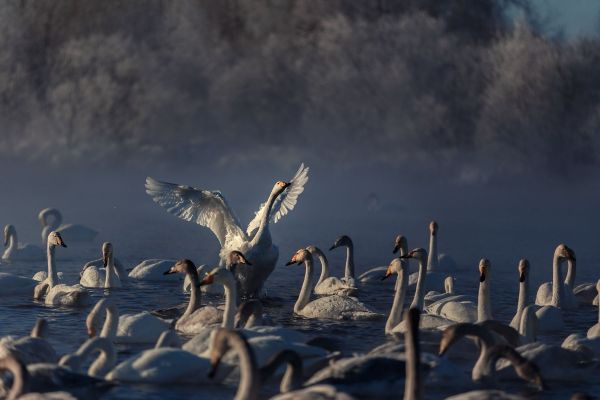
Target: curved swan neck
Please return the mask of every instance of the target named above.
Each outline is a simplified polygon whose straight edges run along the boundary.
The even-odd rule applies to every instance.
[[[419,266],[418,277],[415,292],[410,308],[416,308],[420,311],[422,311],[424,302],[424,294],[426,274],[426,267],[423,260],[418,258]]]
[[[408,285],[408,280],[406,274],[407,269],[406,260],[402,259],[401,261],[401,269],[398,273],[395,288],[395,293],[391,310],[385,325],[385,333],[391,333],[396,326],[402,321],[403,306]]]
[[[419,332],[419,314],[417,309],[411,309],[406,314],[407,325],[407,330],[405,334],[406,374],[405,390],[404,395],[404,400],[418,400],[422,399],[422,387],[420,359],[420,347],[418,334]]]
[[[112,252],[110,252],[105,270],[105,282],[104,287],[107,288],[116,287],[120,287],[121,283],[119,277],[117,273],[115,264],[114,260],[114,256]]]
[[[99,352],[99,354],[95,361],[91,364],[88,370],[88,375],[95,377],[103,377],[111,370],[115,363],[116,359],[115,351],[111,341],[105,338],[94,338],[84,343],[76,353],[82,361],[85,360],[95,352]]]
[[[47,281],[50,288],[54,287],[58,281],[58,277],[55,264],[55,246],[48,243],[47,246],[47,264],[48,262]]]
[[[177,348],[181,348],[181,342],[176,332],[170,329],[163,332],[160,336],[155,345],[155,349],[166,347]]]
[[[233,329],[235,326],[235,316],[236,312],[237,292],[236,283],[232,275],[231,279],[229,279],[223,284],[225,297],[226,298],[225,311],[223,316],[222,327],[228,329]]]
[[[300,293],[296,302],[294,306],[294,312],[298,313],[309,303],[310,299],[310,293],[311,291],[310,284],[312,280],[313,270],[313,260],[311,254],[304,260],[305,268],[305,275],[302,287]]]
[[[58,228],[62,222],[62,216],[60,212],[56,209],[49,208],[43,210],[39,213],[38,217],[42,226],[42,242],[45,244],[47,241],[47,237],[50,232]],[[52,216],[53,218],[49,223],[48,219],[49,216]]]
[[[436,271],[438,268],[438,261],[437,238],[437,233],[430,231],[428,259],[427,262],[427,271]]]
[[[520,320],[519,329],[519,333],[522,337],[521,341],[524,344],[535,342],[537,339],[537,316],[535,312],[535,308],[533,306],[529,306],[524,309]]]
[[[269,226],[271,210],[275,201],[279,194],[276,192],[272,192],[269,197],[265,205],[261,211],[262,215],[261,214],[260,224],[258,230],[254,236],[251,241],[251,247],[261,244],[267,245],[271,244],[271,239],[270,235]]]
[[[47,321],[43,318],[38,318],[30,334],[31,337],[41,338],[45,338],[47,336],[48,332],[48,325]]]
[[[301,358],[295,351],[287,349],[289,350],[283,350],[270,360],[264,367],[260,368],[260,375],[263,383],[269,379],[279,368],[282,364],[288,364],[284,375],[282,378],[280,386],[280,392],[285,393],[299,389],[303,383],[303,363]]]
[[[226,331],[226,339],[229,345],[238,356],[240,372],[240,380],[234,400],[254,400],[259,398],[260,382],[260,378],[256,358],[251,348],[245,339],[241,334],[230,331]]]
[[[564,289],[561,276],[561,261],[556,253],[553,259],[553,269],[552,292],[551,305],[560,308],[562,304],[563,292]]]
[[[489,329],[479,325],[468,323],[460,323],[450,327],[450,343],[453,344],[461,338],[465,336],[475,337],[480,344],[480,350],[478,358],[472,370],[472,380],[477,381],[482,377],[491,375],[487,361],[489,350],[494,344],[494,339]]]
[[[564,283],[568,286],[570,290],[574,289],[575,280],[576,276],[576,261],[570,259],[566,262],[568,263],[568,267],[566,277]]]
[[[5,252],[5,254],[11,254],[11,255],[18,250],[18,237],[17,233],[15,229],[11,229],[8,234],[8,246]]]
[[[200,283],[199,279],[198,274],[195,268],[191,268],[191,269],[185,272],[190,279],[191,284],[190,289],[190,299],[187,307],[185,312],[181,317],[182,319],[191,315],[195,311],[200,308],[201,304],[201,296]]]
[[[86,319],[86,327],[90,336],[94,336],[95,334],[96,321],[101,315],[105,313],[105,320],[100,333],[99,337],[112,339],[117,336],[118,320],[118,311],[116,306],[105,298],[96,304]]]
[[[490,273],[488,269],[484,282],[480,282],[478,293],[477,314],[477,322],[481,322],[487,320],[493,320],[492,314],[491,303],[489,289],[489,285]]]
[[[322,251],[318,250],[319,251],[315,251],[315,253],[319,259],[319,260],[321,264],[321,273],[319,278],[317,282],[317,286],[330,276],[329,272],[329,268],[328,261],[326,257],[323,253]]]
[[[355,276],[354,259],[354,249],[353,244],[351,241],[350,243],[346,245],[347,251],[346,261],[345,268],[345,278],[347,279],[352,278],[353,280]]]
[[[9,371],[13,377],[13,383],[6,397],[7,400],[14,400],[21,396],[25,392],[27,391],[27,383],[29,376],[29,374],[24,364],[20,362],[13,356],[8,356],[0,360],[0,371],[5,370]]]
[[[529,286],[528,275],[526,274],[523,282],[519,282],[519,289],[517,309],[515,317],[515,327],[511,322],[511,326],[516,329],[520,326],[520,322],[522,317],[523,310],[524,310],[528,303],[529,291]]]

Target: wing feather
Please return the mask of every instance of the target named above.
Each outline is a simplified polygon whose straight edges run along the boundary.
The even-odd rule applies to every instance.
[[[147,176],[145,186],[146,192],[156,202],[172,214],[187,221],[193,221],[212,230],[222,246],[231,238],[237,236],[247,239],[235,215],[219,191],[211,191],[160,181]]]
[[[273,206],[271,216],[271,221],[275,223],[279,221],[283,216],[287,215],[289,211],[293,210],[297,202],[299,195],[304,191],[304,187],[308,180],[308,174],[309,168],[302,163],[294,176],[290,181],[290,184],[282,194],[278,197]],[[262,203],[260,206],[253,219],[249,224],[247,228],[247,234],[250,236],[258,229],[262,215],[265,210],[266,203]]]

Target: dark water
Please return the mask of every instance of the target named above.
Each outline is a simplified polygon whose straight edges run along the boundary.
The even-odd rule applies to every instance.
[[[302,266],[283,266],[289,255],[282,254],[277,267],[268,282],[267,291],[272,300],[266,304],[266,311],[276,323],[295,328],[314,336],[327,335],[340,340],[346,353],[364,352],[391,339],[384,337],[385,320],[361,322],[347,321],[342,322],[311,320],[293,316],[292,307],[300,288],[304,271]],[[51,331],[50,340],[60,354],[74,351],[86,339],[85,320],[89,308],[81,310],[51,307],[24,297],[10,297],[4,296],[0,305],[0,335],[27,335],[37,316],[49,320]],[[116,290],[90,289],[95,300],[108,295],[115,299],[121,313],[132,313],[174,305],[187,300],[178,282],[146,282],[130,281],[129,287]],[[145,385],[120,385],[107,394],[106,398],[152,399],[231,398],[235,391],[235,385],[203,385],[199,386],[187,385],[175,385],[168,387]],[[507,322],[512,318],[516,306],[517,288],[517,273],[512,269],[507,268],[501,273],[496,273],[493,278],[494,288],[492,296],[495,318]],[[571,332],[585,333],[596,321],[598,313],[596,307],[584,306],[566,315],[567,328],[559,335],[542,338],[551,343],[559,343]],[[372,284],[361,287],[360,300],[386,315],[392,303],[393,285]],[[583,385],[566,387],[554,385],[551,391],[540,394],[533,394],[531,398],[543,398],[564,399],[577,390],[600,394],[600,378]],[[460,265],[457,274],[457,291],[476,295],[478,282],[476,266]],[[58,270],[65,272],[68,284],[78,281],[78,273],[85,260],[93,258],[91,254],[77,259],[58,261]],[[3,264],[0,270],[28,276],[39,270],[46,268],[44,262]],[[127,243],[121,243],[116,249],[117,254],[129,269],[140,261],[138,246],[127,247]],[[426,386],[427,398],[440,398],[469,389],[448,390]],[[146,347],[141,346],[119,345],[119,362]],[[342,274],[343,253],[330,252],[333,274]],[[263,390],[265,396],[276,393],[278,385],[273,383]],[[464,370],[469,372],[472,362],[460,364]],[[578,282],[588,281],[593,278],[585,275],[578,278]],[[364,265],[356,265],[359,272],[368,268]],[[156,247],[147,253],[147,258],[152,257]],[[532,282],[532,295],[538,283]],[[220,302],[220,298],[212,296],[211,301]],[[510,388],[510,384],[505,384],[502,388]],[[70,249],[58,249],[64,252]]]

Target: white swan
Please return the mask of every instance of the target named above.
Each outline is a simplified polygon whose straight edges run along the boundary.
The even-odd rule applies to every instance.
[[[173,214],[188,221],[194,221],[200,225],[210,228],[216,236],[221,246],[221,266],[225,265],[230,250],[241,250],[254,264],[253,268],[240,268],[236,273],[236,278],[240,283],[240,296],[246,297],[259,295],[265,282],[273,270],[277,261],[279,252],[277,247],[272,242],[269,226],[270,221],[276,222],[293,209],[308,179],[308,169],[302,164],[294,177],[289,183],[280,181],[275,184],[266,202],[262,204],[254,219],[250,223],[245,233],[234,214],[220,192],[204,190],[181,185],[157,181],[150,177],[146,178],[146,191],[152,199]]]
[[[0,272],[0,296],[4,296],[25,295],[29,296],[33,293],[34,287],[39,283],[36,280],[26,277],[16,275],[9,273],[4,272]]]
[[[55,263],[55,250],[57,246],[67,247],[59,233],[53,231],[48,235],[47,242],[48,278],[44,281],[38,284],[34,289],[34,299],[39,300],[45,296],[45,304],[52,305],[79,307],[87,306],[91,301],[91,298],[88,292],[80,285],[74,285],[58,284],[58,278]]]
[[[515,329],[519,330],[521,322],[521,317],[524,309],[529,303],[529,270],[530,266],[529,261],[525,259],[521,259],[518,264],[519,280],[519,289],[517,306],[517,310],[513,318],[510,323],[510,326]]]
[[[599,309],[598,322],[588,329],[587,333],[587,337],[590,339],[598,337],[600,337],[600,308],[599,306],[598,311]],[[597,292],[600,293],[600,280],[598,280],[596,286]]]
[[[204,285],[200,288],[203,293],[218,294],[224,294],[224,287],[217,285]],[[184,293],[191,293],[191,283],[190,276],[186,274],[183,283],[182,289]],[[210,269],[209,265],[203,264],[197,267],[197,275],[202,278]]]
[[[338,237],[334,243],[329,249],[330,251],[335,249],[339,247],[346,247],[346,256],[344,272],[344,277],[340,278],[342,282],[350,286],[356,287],[357,283],[355,279],[354,250],[353,243],[349,236],[343,235]]]
[[[545,332],[558,331],[564,328],[563,314],[562,309],[565,309],[564,296],[566,287],[562,281],[561,272],[561,265],[566,261],[574,259],[574,252],[564,244],[561,244],[556,247],[553,258],[553,269],[552,296],[548,305],[543,305],[536,313],[538,320],[538,330]],[[541,306],[538,302],[540,296],[536,296],[536,304]],[[540,286],[539,295],[542,286]]]
[[[7,336],[0,338],[0,359],[12,354],[25,364],[41,363],[48,362],[52,363],[57,361],[58,357],[54,349],[45,338],[47,334],[48,326],[46,319],[38,319],[29,336],[18,338],[11,336]]]
[[[104,298],[98,301],[86,319],[86,327],[89,337],[95,337],[100,329],[101,318],[105,313],[105,319],[100,332],[99,337],[104,337],[109,339],[116,343],[155,343],[163,331],[169,328],[169,324],[161,319],[156,317],[145,311],[137,314],[126,314],[119,316],[116,305],[108,298]]]
[[[121,263],[115,260],[112,243],[106,242],[102,246],[102,257],[103,258],[86,263],[81,272],[80,284],[85,287],[121,288],[122,284],[122,281],[126,281],[127,275]],[[97,265],[101,261],[103,268]]]
[[[42,227],[41,237],[44,244],[46,244],[47,237],[50,232],[53,231],[59,232],[64,239],[68,242],[78,243],[79,242],[90,242],[94,240],[98,233],[97,231],[84,225],[76,224],[62,224],[62,215],[56,208],[47,208],[40,211],[38,218]],[[52,220],[48,220],[50,216]]]
[[[96,337],[89,339],[81,345],[77,351],[71,354],[67,354],[60,359],[59,365],[68,367],[75,372],[80,374],[83,366],[94,353],[98,353],[98,355],[88,368],[86,375],[97,378],[103,378],[114,367],[116,360],[116,352],[110,339],[101,337]]]
[[[425,294],[424,301],[424,305],[428,306],[438,301],[442,300],[447,299],[456,295],[454,287],[454,278],[451,276],[447,276],[444,281],[444,292],[430,291]]]
[[[556,250],[552,265],[553,277],[552,282],[546,282],[540,285],[536,294],[535,304],[541,306],[556,306],[556,297],[559,293],[555,291],[555,287],[560,286],[560,304],[559,308],[566,309],[578,308],[577,299],[573,292],[573,288],[576,264],[576,259],[574,251],[561,243],[557,248],[563,246],[564,257],[560,257],[558,265],[558,272],[556,270]],[[567,261],[568,265],[567,279],[562,283],[562,272],[561,267],[564,261]],[[559,281],[555,283],[555,279],[557,272],[559,276]]]
[[[286,265],[301,264],[304,262],[306,270],[302,287],[298,298],[294,306],[294,313],[309,318],[314,318],[335,319],[340,320],[349,319],[356,320],[381,318],[382,314],[374,312],[362,303],[351,297],[337,295],[321,297],[310,302],[311,285],[313,272],[313,259],[311,254],[305,249],[299,249]]]
[[[44,253],[41,247],[30,244],[19,244],[16,229],[14,226],[9,224],[4,227],[4,247],[8,246],[2,256],[2,261],[38,261],[44,259]]]
[[[381,279],[382,275],[386,273],[388,266],[380,266],[369,269],[360,275],[359,274],[358,281],[362,283],[376,283],[380,284],[382,281]],[[401,251],[400,255],[404,254],[408,252],[407,242],[406,238],[402,235],[398,235],[395,239],[394,245],[393,254],[395,254],[399,251]],[[392,282],[390,281],[383,281],[386,282]]]
[[[439,228],[437,222],[433,221],[429,224],[429,247],[426,272],[427,276],[424,282],[425,286],[422,288],[426,293],[433,290],[438,291],[443,290],[444,286],[444,282],[447,276],[447,274],[438,270],[438,259],[437,240]],[[409,287],[416,286],[418,282],[420,271],[411,274],[409,277]]]
[[[482,258],[479,264],[480,279],[477,302],[477,305],[471,301],[463,301],[453,300],[451,297],[431,305],[426,309],[430,312],[452,320],[458,322],[480,322],[488,320],[493,320],[491,307],[490,292],[490,286],[491,264],[489,260]]]
[[[350,285],[338,278],[329,276],[329,267],[327,258],[321,250],[315,246],[309,246],[305,248],[314,256],[319,258],[321,265],[321,274],[314,288],[314,293],[318,295],[331,295],[335,294],[348,295],[354,295],[358,292],[358,288]]]

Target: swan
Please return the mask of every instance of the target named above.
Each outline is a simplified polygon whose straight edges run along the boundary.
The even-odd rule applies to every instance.
[[[382,274],[385,274],[388,267],[386,266],[381,266],[372,268],[361,274],[358,278],[359,282],[364,283],[374,283],[372,282],[380,283],[382,282],[381,278]],[[394,245],[393,254],[396,254],[399,250],[401,255],[407,253],[408,249],[406,237],[402,235],[398,235],[395,239]]]
[[[321,274],[313,290],[316,295],[332,295],[336,294],[345,295],[354,295],[358,292],[358,288],[350,285],[338,278],[329,276],[329,267],[327,258],[321,250],[315,246],[309,246],[305,249],[310,252],[313,256],[317,256],[319,258],[321,265]]]
[[[295,207],[298,197],[303,191],[308,178],[308,168],[302,164],[290,182],[276,182],[268,197],[267,201],[261,205],[259,210],[244,232],[233,212],[220,192],[204,190],[187,186],[158,181],[150,177],[146,178],[146,191],[155,202],[167,209],[167,211],[187,221],[194,221],[198,224],[210,228],[216,236],[221,246],[221,265],[225,266],[230,250],[241,250],[254,264],[253,268],[240,268],[236,273],[236,279],[241,283],[240,292],[241,297],[254,297],[260,294],[265,282],[273,270],[278,258],[279,250],[272,242],[269,226],[270,221],[276,222]]]
[[[200,287],[202,293],[219,294],[224,294],[224,287],[217,285],[204,285]],[[191,283],[190,276],[186,274],[184,279],[182,288],[184,293],[191,293],[191,288],[192,284]],[[202,278],[209,270],[209,266],[204,264],[197,267],[197,275]]]
[[[575,351],[583,355],[587,359],[592,360],[600,358],[600,336],[590,338],[578,333],[574,333],[566,337],[560,346],[563,348]]]
[[[135,280],[160,281],[176,281],[181,279],[181,277],[176,275],[163,275],[164,271],[178,261],[174,259],[148,259],[141,262],[137,265],[129,272],[128,277]]]
[[[561,266],[564,261],[574,259],[574,252],[564,244],[559,244],[555,250],[553,260],[553,274],[551,302],[541,307],[536,313],[538,320],[538,329],[545,332],[558,331],[564,328],[563,314],[562,309],[566,307],[564,301],[565,285],[563,284],[561,276]],[[543,285],[538,290],[538,296],[536,296],[536,305],[543,305],[538,302],[540,301],[539,295]]]
[[[294,306],[294,313],[309,318],[318,318],[342,320],[349,319],[353,320],[376,319],[381,318],[382,314],[373,311],[354,298],[346,296],[335,295],[323,297],[310,301],[310,289],[313,273],[313,259],[311,254],[305,249],[300,249],[295,253],[291,259],[286,265],[298,264],[299,265],[304,262],[306,270],[302,287],[298,298]]]
[[[353,243],[349,236],[343,235],[338,237],[334,243],[329,249],[331,251],[337,248],[342,247],[346,247],[346,257],[344,273],[344,277],[340,278],[342,282],[350,286],[356,287],[357,284],[355,280],[354,252]]]
[[[99,337],[104,337],[109,339],[116,343],[155,343],[157,339],[163,331],[169,328],[169,324],[161,319],[152,315],[147,312],[143,312],[135,314],[126,314],[119,317],[116,305],[108,298],[104,298],[98,301],[86,319],[86,327],[89,337],[96,337],[100,326],[100,319],[104,313],[106,316],[100,332]]]
[[[518,264],[519,280],[519,289],[517,306],[517,310],[513,318],[510,323],[510,326],[515,329],[519,330],[521,322],[521,318],[523,311],[528,304],[529,290],[529,269],[530,265],[528,259],[521,259]]]
[[[85,287],[121,288],[122,284],[122,281],[125,281],[127,276],[121,263],[116,260],[114,256],[113,247],[112,243],[106,242],[102,246],[102,259],[89,262],[84,266],[81,272],[80,284]],[[102,268],[95,264],[100,261],[104,264]]]
[[[573,293],[573,283],[575,275],[576,260],[574,251],[561,243],[555,250],[552,269],[553,273],[553,277],[552,282],[543,283],[538,289],[536,295],[535,304],[541,306],[554,306],[563,309],[570,309],[577,308],[577,299]],[[560,268],[566,259],[569,268],[566,281],[562,283],[561,272]],[[560,297],[560,306],[555,305],[557,296]],[[557,252],[559,248],[562,255],[557,258]]]
[[[47,241],[48,277],[45,281],[38,284],[34,289],[34,299],[39,300],[45,295],[45,304],[52,305],[81,307],[86,306],[91,302],[91,298],[88,292],[80,285],[74,285],[70,286],[65,284],[57,284],[58,278],[55,265],[55,251],[56,247],[67,247],[60,234],[60,233],[52,231],[48,236]]]
[[[565,278],[565,297],[569,308],[577,308],[579,304],[592,305],[595,297],[597,294],[595,282],[587,282],[575,286],[576,268],[577,270],[575,256],[573,260],[568,260],[567,274]]]
[[[16,229],[14,226],[9,224],[4,227],[4,247],[8,246],[2,256],[2,261],[38,261],[44,259],[44,254],[42,248],[31,244],[19,244]]]
[[[460,301],[449,298],[433,304],[428,307],[428,311],[457,322],[480,322],[488,320],[493,320],[491,307],[490,294],[490,282],[491,264],[488,259],[482,258],[479,263],[480,280],[478,293],[477,304],[470,301]]]
[[[434,290],[438,291],[444,289],[444,282],[447,276],[448,275],[438,270],[437,234],[439,228],[437,222],[433,221],[429,224],[429,250],[427,260],[426,279],[423,283],[426,285],[422,288],[427,292]],[[420,271],[413,273],[409,276],[409,287],[416,286],[418,282]]]
[[[599,306],[599,311],[598,322],[588,329],[587,333],[587,337],[590,339],[598,337],[600,337],[600,308]],[[600,280],[598,280],[596,286],[597,292],[600,293]]]
[[[110,339],[101,337],[96,337],[89,339],[81,345],[77,351],[71,354],[67,354],[60,359],[59,365],[67,367],[73,371],[79,373],[89,357],[95,353],[99,353],[97,357],[88,368],[87,375],[96,378],[102,378],[114,367],[116,360],[116,352]]]
[[[38,283],[36,280],[26,277],[16,275],[9,273],[4,272],[0,272],[0,296],[5,296],[24,295],[31,296],[32,293],[35,287]]]
[[[62,224],[62,215],[56,208],[47,208],[40,211],[38,218],[42,227],[41,238],[42,236],[42,243],[45,244],[49,233],[53,231],[59,232],[64,237],[67,242],[90,242],[94,240],[98,233],[97,231],[84,225],[76,224]],[[50,221],[48,217],[52,217]]]
[[[31,393],[41,393],[59,391],[64,391],[78,398],[94,398],[112,386],[103,380],[79,373],[73,371],[68,367],[52,363],[38,363],[26,365],[13,355],[10,355],[0,360],[0,370],[5,370],[11,373],[13,382],[6,399],[27,398],[20,395],[26,392]],[[5,389],[6,382],[1,383]]]
[[[13,355],[26,365],[36,363],[41,363],[48,362],[52,363],[57,361],[58,357],[54,349],[51,345],[45,338],[47,336],[48,324],[45,319],[40,318],[36,322],[29,336],[18,338],[11,336],[7,336],[0,338],[0,359],[9,355]]]
[[[444,281],[444,292],[430,291],[425,294],[424,301],[424,305],[428,306],[438,301],[442,300],[447,299],[456,295],[454,288],[454,278],[451,276],[447,276]]]

